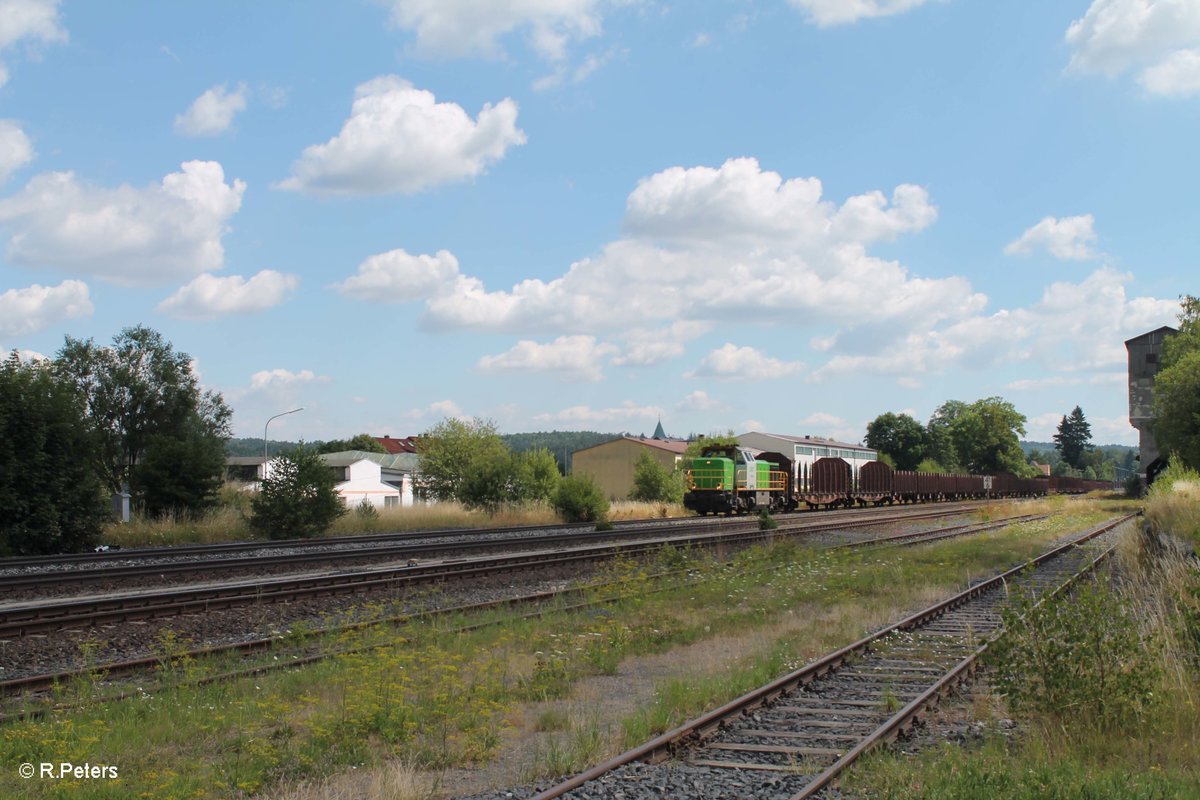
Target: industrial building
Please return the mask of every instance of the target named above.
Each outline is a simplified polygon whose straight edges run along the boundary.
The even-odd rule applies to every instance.
[[[1145,487],[1150,485],[1158,474],[1166,467],[1166,461],[1161,457],[1151,429],[1153,418],[1153,390],[1155,377],[1160,367],[1163,343],[1179,331],[1167,325],[1130,339],[1125,342],[1128,353],[1129,423],[1139,432],[1139,474]]]
[[[802,436],[751,431],[737,436],[737,441],[742,445],[759,451],[780,453],[792,460],[797,473],[813,464],[816,460],[826,457],[835,457],[843,459],[851,466],[853,476],[856,480],[861,466],[877,459],[876,451],[863,445],[840,442],[816,436]]]
[[[686,440],[622,436],[613,440],[576,451],[572,454],[572,472],[576,474],[589,474],[611,500],[627,500],[634,487],[634,466],[642,453],[648,453],[668,470],[674,470],[681,460],[688,443]]]

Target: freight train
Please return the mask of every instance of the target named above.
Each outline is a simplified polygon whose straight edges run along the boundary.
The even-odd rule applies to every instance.
[[[743,513],[764,509],[771,511],[793,511],[803,505],[809,508],[826,508],[1004,497],[1031,497],[1054,493],[1079,493],[1112,487],[1110,482],[1061,477],[1020,478],[1010,474],[988,475],[961,475],[894,470],[882,461],[867,462],[854,474],[849,463],[837,457],[820,458],[810,464],[796,462],[779,452],[763,452],[736,445],[707,446],[686,468],[687,490],[684,496],[684,506],[700,514]]]

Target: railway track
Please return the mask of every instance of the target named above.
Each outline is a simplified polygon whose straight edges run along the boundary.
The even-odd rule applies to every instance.
[[[377,562],[421,560],[444,556],[560,547],[579,544],[638,540],[657,530],[675,536],[708,534],[714,531],[735,532],[758,530],[757,520],[741,518],[716,522],[676,523],[664,529],[656,527],[631,527],[625,530],[601,531],[574,529],[565,534],[557,527],[554,532],[538,535],[520,534],[487,535],[476,540],[464,540],[462,531],[455,532],[452,542],[446,540],[451,536],[417,537],[420,541],[397,544],[387,542],[371,547],[355,547],[348,549],[323,549],[248,556],[227,555],[209,560],[185,559],[166,563],[103,565],[69,571],[57,570],[0,576],[0,592],[15,594],[22,592],[53,592],[61,587],[137,581],[195,579],[213,572],[227,574],[251,571],[278,571],[309,566],[368,561]],[[884,517],[879,510],[837,517],[836,526],[850,527],[952,516],[964,512],[958,507],[893,510]],[[831,520],[818,520],[790,515],[779,530],[805,530],[813,526],[820,529],[836,524]]]
[[[291,602],[302,598],[364,592],[374,590],[397,593],[419,585],[491,576],[498,573],[572,565],[607,559],[618,555],[632,557],[651,553],[663,547],[717,547],[744,546],[783,535],[798,535],[838,529],[876,526],[884,522],[939,518],[961,512],[930,511],[901,517],[810,521],[766,530],[747,524],[727,529],[652,537],[610,541],[577,547],[504,554],[483,555],[472,559],[448,559],[436,563],[390,566],[136,592],[0,605],[0,640],[11,640],[34,634],[190,614],[249,605]]]
[[[369,621],[344,624],[312,631],[306,639],[318,638],[323,635],[383,625],[404,625],[414,618],[466,614],[503,607],[532,606],[535,610],[519,615],[526,618],[543,614],[542,604],[571,598],[585,590],[569,589],[564,591],[547,592],[467,605],[434,609],[423,613],[400,614]],[[115,677],[162,666],[162,656],[151,656],[86,666],[82,668],[32,675],[0,681],[0,695],[15,695],[43,689],[81,677],[103,675],[106,681]],[[859,546],[908,546],[997,529],[1011,524],[1041,519],[1045,515],[1024,515],[981,524],[963,525],[862,540],[831,547],[835,549]],[[205,683],[259,674],[277,669],[292,668],[336,655],[343,651],[324,651],[314,654],[305,652],[276,654],[276,661],[201,679]],[[196,648],[176,656],[191,661],[232,653],[250,654],[274,648],[283,637],[273,636],[214,646]],[[603,599],[556,606],[556,611],[570,611],[620,599],[622,594]],[[50,710],[50,706],[11,714],[0,714],[0,724]],[[132,691],[94,698],[94,702],[116,701],[137,693]],[[651,577],[666,578],[676,573],[662,573]],[[594,586],[585,591],[595,591]]]
[[[195,559],[218,559],[243,553],[269,550],[277,553],[318,549],[359,548],[381,544],[446,541],[455,539],[534,534],[550,532],[594,531],[595,522],[488,528],[453,528],[309,538],[266,540],[119,549],[96,552],[0,558],[0,570],[15,574],[17,570],[34,570],[45,567],[51,570],[89,568],[103,563]],[[614,530],[694,525],[698,517],[656,518],[614,522]],[[879,509],[824,509],[803,511],[778,515],[776,519],[789,520],[829,514],[848,519],[867,514],[878,513]],[[973,509],[996,501],[960,501],[937,504],[937,508],[952,510]],[[711,527],[746,524],[746,517],[712,517],[704,523]],[[913,508],[900,505],[893,510]]]
[[[533,800],[567,797],[580,799],[702,796],[712,798],[811,798],[824,790],[863,753],[904,733],[944,695],[973,677],[989,639],[999,632],[1000,612],[1011,586],[1038,596],[1061,590],[1112,554],[1115,531],[1133,515],[1107,522],[1021,566],[975,586],[751,692],[619,756],[537,794]]]

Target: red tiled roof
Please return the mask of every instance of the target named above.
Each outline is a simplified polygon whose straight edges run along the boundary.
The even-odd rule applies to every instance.
[[[382,437],[374,437],[377,442],[384,447],[388,454],[411,453],[416,453],[417,437],[411,436],[400,438],[393,438],[389,436]]]

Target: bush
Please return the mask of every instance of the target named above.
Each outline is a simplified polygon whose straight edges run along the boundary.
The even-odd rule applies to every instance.
[[[1099,723],[1110,728],[1134,722],[1151,701],[1159,676],[1157,643],[1141,637],[1138,622],[1128,604],[1106,586],[1092,579],[1085,581],[1070,595],[1036,606],[1027,596],[1003,611],[1006,632],[988,651],[988,660],[995,668],[995,684],[1014,710],[1027,709],[1056,719],[1063,723]]]
[[[346,513],[347,509],[334,488],[335,482],[334,476],[316,454],[301,446],[288,455],[280,457],[271,462],[270,476],[264,479],[257,497],[252,502],[252,514],[249,521],[251,529],[271,539],[317,536],[327,530],[334,521]]]
[[[683,492],[683,474],[669,470],[648,452],[644,452],[639,455],[634,467],[634,486],[629,498],[636,501],[677,503],[682,502]]]
[[[609,503],[603,492],[589,474],[573,474],[562,479],[553,498],[552,505],[568,522],[598,522],[606,520],[609,509]]]

